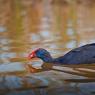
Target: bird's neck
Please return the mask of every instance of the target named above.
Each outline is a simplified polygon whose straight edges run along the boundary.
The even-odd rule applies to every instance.
[[[62,59],[64,58],[64,60],[61,61],[61,58],[60,57],[56,58],[54,58],[50,56],[51,57],[45,57],[41,58],[44,62],[48,63],[52,63],[57,64],[58,63],[59,64],[64,63],[65,64],[66,63],[65,58],[63,56]]]
[[[41,58],[44,62],[49,63],[59,63],[59,62],[58,58],[54,58],[50,56],[51,57],[45,57]]]
[[[52,63],[54,61],[54,57],[53,59],[50,55],[50,57],[45,57],[41,58],[44,62],[48,63]]]

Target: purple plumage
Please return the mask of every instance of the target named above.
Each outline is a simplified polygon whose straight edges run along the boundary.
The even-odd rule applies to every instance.
[[[88,44],[74,49],[70,51],[66,54],[60,57],[56,58],[52,58],[52,57],[48,51],[42,48],[40,48],[32,52],[29,56],[30,60],[31,59],[35,57],[37,57],[41,59],[45,62],[48,63],[63,64],[88,64],[95,63],[95,43],[91,43],[93,44]],[[36,56],[33,56],[34,55]]]

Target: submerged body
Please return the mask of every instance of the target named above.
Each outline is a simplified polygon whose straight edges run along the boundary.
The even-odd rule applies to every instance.
[[[63,64],[88,64],[95,63],[95,43],[91,44],[88,44],[74,49],[70,51],[66,54],[60,57],[56,58],[52,58],[52,57],[48,51],[44,49],[40,48],[32,52],[29,56],[29,58],[32,58],[37,57],[41,59],[45,62],[48,63]]]
[[[57,61],[62,64],[86,64],[95,63],[95,44],[89,44],[84,46],[83,46],[72,50],[63,56],[60,57],[55,59],[54,61],[57,62]]]

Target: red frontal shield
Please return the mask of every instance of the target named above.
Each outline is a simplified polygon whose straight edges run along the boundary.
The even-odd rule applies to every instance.
[[[31,59],[36,57],[36,51],[40,49],[35,49],[37,50],[33,50],[32,53],[29,54],[28,59]]]

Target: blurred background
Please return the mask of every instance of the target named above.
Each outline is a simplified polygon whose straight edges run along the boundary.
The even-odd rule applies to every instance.
[[[24,57],[32,50],[39,47],[45,48],[50,51],[53,56],[57,56],[64,54],[69,50],[76,47],[89,43],[91,43],[95,42],[95,0],[0,0],[0,50],[1,48],[0,62],[1,64],[5,63],[16,62],[23,62],[25,61]]]

